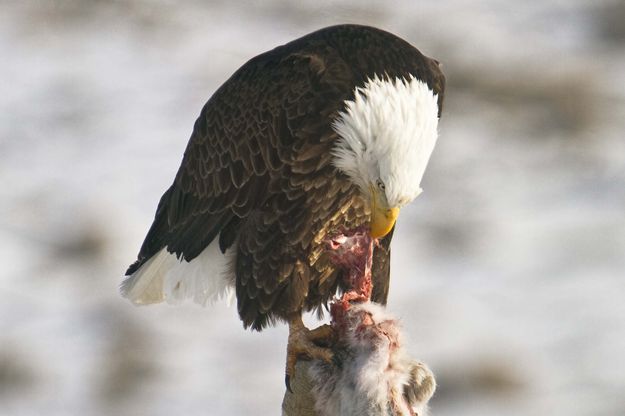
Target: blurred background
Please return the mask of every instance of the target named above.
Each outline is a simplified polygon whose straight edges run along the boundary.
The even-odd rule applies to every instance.
[[[449,80],[439,142],[423,182],[424,193],[402,213],[394,241],[389,310],[402,319],[411,354],[431,365],[440,386],[431,404],[432,415],[525,415],[625,415],[625,121],[625,2],[572,0],[498,1],[283,1],[231,1],[0,1],[0,386],[0,415],[278,415],[282,398],[286,329],[283,325],[257,334],[243,330],[234,308],[221,304],[205,309],[194,305],[134,307],[118,295],[117,287],[127,266],[134,260],[161,196],[173,179],[198,112],[215,89],[249,58],[321,27],[344,22],[371,24],[395,33],[442,62]]]

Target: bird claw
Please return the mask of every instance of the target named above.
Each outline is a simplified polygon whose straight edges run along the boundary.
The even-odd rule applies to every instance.
[[[292,393],[291,381],[295,376],[296,370],[296,366],[298,359],[304,359],[308,360],[317,359],[331,364],[333,358],[333,354],[330,348],[334,337],[334,331],[330,325],[323,325],[313,330],[309,330],[302,324],[300,325],[289,325],[289,333],[287,349],[287,355],[285,377],[285,384],[288,391]]]

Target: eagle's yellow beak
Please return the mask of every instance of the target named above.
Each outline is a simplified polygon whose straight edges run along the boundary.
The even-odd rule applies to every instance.
[[[381,204],[377,193],[374,189],[371,196],[372,201],[371,206],[370,233],[372,238],[380,238],[388,234],[393,227],[399,214],[399,208],[396,207],[390,208],[383,206],[386,204]]]

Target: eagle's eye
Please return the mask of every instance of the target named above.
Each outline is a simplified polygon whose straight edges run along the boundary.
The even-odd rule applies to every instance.
[[[382,191],[385,191],[385,185],[379,178],[376,183],[377,187]]]

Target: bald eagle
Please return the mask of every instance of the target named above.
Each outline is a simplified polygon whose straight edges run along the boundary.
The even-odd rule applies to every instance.
[[[322,308],[338,290],[345,290],[344,269],[335,264],[327,251],[327,241],[339,232],[365,227],[376,242],[372,257],[372,301],[385,305],[389,287],[390,243],[398,211],[421,193],[420,183],[437,138],[437,127],[442,107],[445,79],[438,63],[393,34],[367,26],[341,25],[319,30],[250,59],[225,82],[205,104],[195,124],[175,180],[159,201],[154,221],[135,261],[128,269],[120,292],[137,305],[190,298],[203,305],[235,289],[238,312],[245,328],[260,330],[278,320],[289,323],[289,343],[302,343],[302,348],[291,348],[288,353],[327,359],[327,354],[308,341],[319,335],[303,327],[301,312]]]

